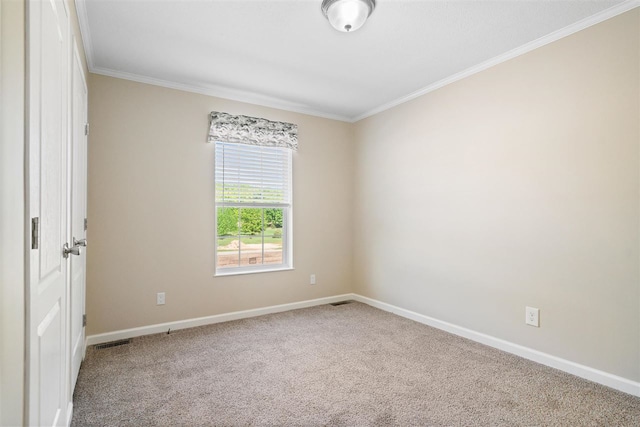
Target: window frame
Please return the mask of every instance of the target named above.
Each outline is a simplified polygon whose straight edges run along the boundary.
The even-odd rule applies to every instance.
[[[232,203],[219,203],[216,196],[215,186],[219,183],[216,178],[216,168],[215,149],[214,152],[214,261],[214,277],[218,277],[279,271],[294,270],[293,261],[293,240],[292,236],[293,224],[293,151],[287,148],[288,168],[288,179],[289,203],[248,203],[244,202]],[[223,207],[248,208],[256,208],[265,209],[274,208],[283,209],[282,246],[282,258],[283,262],[280,264],[265,264],[218,268],[218,209]],[[217,148],[218,141],[215,141],[215,147]],[[262,148],[277,148],[275,147],[259,147]],[[225,143],[223,140],[219,143]]]

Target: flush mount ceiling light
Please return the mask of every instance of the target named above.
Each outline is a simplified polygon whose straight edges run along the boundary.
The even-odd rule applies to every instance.
[[[375,7],[375,0],[323,0],[321,7],[323,13],[333,27],[338,30],[344,32],[352,32],[360,28],[371,14]]]

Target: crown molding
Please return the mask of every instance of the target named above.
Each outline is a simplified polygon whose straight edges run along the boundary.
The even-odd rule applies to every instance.
[[[352,122],[351,117],[321,111],[302,105],[285,100],[250,92],[227,88],[220,86],[207,86],[169,81],[132,73],[124,72],[103,67],[97,67],[94,61],[93,46],[86,7],[86,0],[75,0],[80,30],[83,42],[89,72],[102,75],[173,89],[210,96],[267,107],[345,122]]]
[[[216,97],[298,113],[345,122],[354,123],[402,104],[470,76],[563,38],[631,10],[640,6],[640,0],[627,0],[617,5],[542,37],[427,86],[356,116],[346,116],[318,110],[285,100],[250,92],[227,88],[220,86],[206,86],[188,83],[179,83],[95,66],[93,55],[93,48],[86,9],[85,0],[75,0],[81,34],[86,54],[88,69],[92,73],[199,94]]]
[[[351,122],[356,122],[382,112],[436,90],[519,56],[556,41],[640,6],[640,0],[628,0],[575,23],[493,58],[471,67],[402,97],[379,106],[351,119]]]
[[[93,67],[88,70],[93,73],[167,88],[210,96],[256,105],[298,113],[345,122],[351,122],[351,118],[345,116],[324,112],[284,100],[255,93],[249,92],[217,86],[204,86],[180,83],[109,69],[101,67]]]

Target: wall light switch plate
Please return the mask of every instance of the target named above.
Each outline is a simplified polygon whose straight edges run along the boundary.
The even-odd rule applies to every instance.
[[[526,310],[526,316],[525,321],[527,325],[530,325],[535,327],[539,327],[539,310],[538,308],[528,307],[527,305]]]
[[[316,283],[316,276],[315,274],[311,274],[310,277],[310,283],[311,285],[315,285]]]
[[[157,293],[157,305],[164,305],[165,303],[165,293],[163,292],[159,292],[161,293]]]

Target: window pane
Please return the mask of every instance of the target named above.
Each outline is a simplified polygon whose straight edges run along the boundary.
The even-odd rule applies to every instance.
[[[217,268],[239,267],[240,260],[239,227],[239,209],[231,207],[217,208]]]
[[[283,264],[283,243],[284,209],[278,208],[268,208],[264,210],[264,222],[265,226],[264,237],[264,264]]]
[[[240,211],[240,227],[241,231],[240,246],[240,265],[244,266],[263,264],[263,213],[264,209],[258,208],[242,208]]]
[[[267,264],[271,267],[289,266],[290,250],[286,245],[290,239],[287,221],[291,200],[291,150],[281,148],[222,142],[218,141],[216,145],[215,186],[215,197],[218,218],[216,238],[217,242],[217,253],[216,268],[230,273],[235,269],[242,271],[258,271]]]

